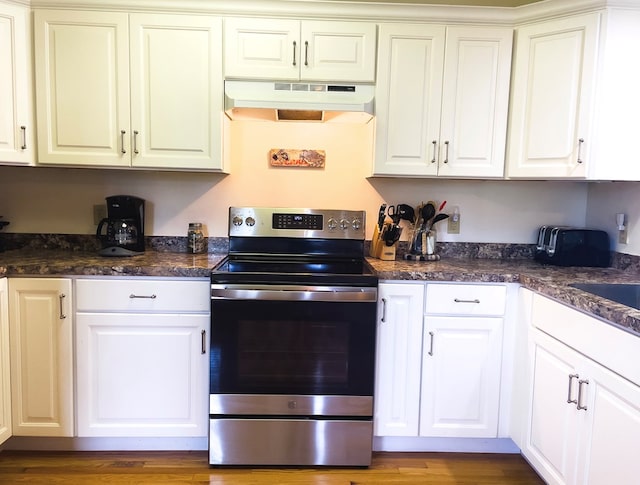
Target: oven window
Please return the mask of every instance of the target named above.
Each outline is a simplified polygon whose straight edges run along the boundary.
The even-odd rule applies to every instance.
[[[211,357],[211,391],[215,393],[371,395],[373,390],[375,351],[375,303],[289,302],[230,300],[213,300],[212,306]]]

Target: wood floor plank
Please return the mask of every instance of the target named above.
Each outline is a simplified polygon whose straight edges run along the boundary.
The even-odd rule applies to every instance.
[[[379,485],[544,485],[542,481],[520,455],[435,453],[374,453],[372,467],[362,469],[321,467],[315,468],[283,468],[209,467],[206,452],[39,452],[1,451],[0,456],[0,485],[18,484],[83,485],[105,484],[152,485],[164,484],[257,485]]]

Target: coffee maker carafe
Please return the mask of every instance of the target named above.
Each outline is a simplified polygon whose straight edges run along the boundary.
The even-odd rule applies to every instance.
[[[100,255],[109,256],[131,256],[144,253],[144,200],[133,196],[120,195],[107,197],[107,217],[101,220],[98,225],[96,235],[102,244],[102,248],[99,252]]]

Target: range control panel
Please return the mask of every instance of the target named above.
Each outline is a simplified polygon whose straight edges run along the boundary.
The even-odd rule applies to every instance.
[[[229,211],[229,236],[258,237],[286,237],[336,239],[355,239],[364,240],[365,234],[365,211],[308,209],[292,208],[263,208],[231,207]]]

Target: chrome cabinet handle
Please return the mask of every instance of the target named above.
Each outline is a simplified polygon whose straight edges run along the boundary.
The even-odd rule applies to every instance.
[[[308,58],[308,52],[309,42],[307,41],[305,41],[305,58],[304,65],[307,66],[309,65]]]
[[[454,298],[454,302],[457,303],[470,303],[479,304],[480,302],[480,300],[479,299],[469,300]]]
[[[572,381],[574,378],[578,379],[580,375],[576,374],[570,374],[568,377],[568,386],[567,403],[571,404],[572,403],[577,404],[577,400],[572,399]]]
[[[430,339],[430,350],[428,351],[428,355],[433,356],[434,340],[434,334],[431,330],[429,333]]]
[[[381,322],[386,322],[386,304],[387,302],[385,298],[383,298],[381,299],[382,303],[382,313]]]
[[[133,145],[133,150],[134,154],[138,154],[139,152],[137,146],[137,135],[140,133],[136,130],[134,130]]]
[[[63,304],[64,298],[67,296],[63,293],[62,292],[59,296],[59,319],[66,319],[66,314],[64,314],[63,309]]]
[[[120,131],[121,139],[121,152],[122,154],[126,154],[126,152],[124,144],[124,137],[126,133],[125,129]]]
[[[26,137],[26,126],[22,125],[20,128],[22,132],[23,144],[22,142],[21,148],[22,150],[26,150],[27,146]]]
[[[445,146],[445,158],[443,163],[446,164],[448,163],[449,155],[449,141],[446,141],[444,142]]]
[[[155,299],[158,297],[154,294],[148,295],[137,295],[132,293],[129,297],[131,299]]]
[[[578,147],[577,163],[580,164],[584,163],[583,162],[581,154],[582,152],[582,147],[585,139],[581,138],[577,141],[579,142]]]
[[[296,60],[296,52],[297,42],[295,41],[293,41],[293,61],[292,65],[295,66],[297,65]]]
[[[202,330],[201,333],[201,354],[205,354],[206,352],[206,330]]]
[[[587,410],[587,406],[582,406],[582,398],[583,384],[589,385],[589,381],[590,380],[586,379],[584,380],[579,380],[578,383],[578,394],[576,402],[576,408],[579,410]]]
[[[435,140],[432,141],[433,147],[433,159],[432,157],[431,163],[436,163],[437,142],[436,140]]]

